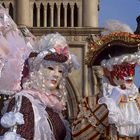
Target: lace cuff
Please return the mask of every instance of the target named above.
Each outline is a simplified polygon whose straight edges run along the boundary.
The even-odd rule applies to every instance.
[[[20,136],[20,135],[15,132],[6,132],[2,137],[1,135],[0,140],[26,140]]]
[[[1,125],[6,128],[9,128],[17,124],[20,124],[18,125],[24,124],[24,121],[23,114],[22,114],[19,112],[16,113],[12,112],[8,112],[10,113],[6,113],[2,116],[1,121]]]

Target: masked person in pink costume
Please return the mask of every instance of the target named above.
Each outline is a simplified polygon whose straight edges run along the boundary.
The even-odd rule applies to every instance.
[[[5,113],[1,119],[1,125],[4,127],[0,131],[5,137],[6,133],[10,138],[10,132],[15,133],[15,138],[19,138],[22,140],[26,139],[27,140],[71,140],[71,134],[69,126],[67,122],[63,117],[62,112],[65,108],[66,96],[65,79],[73,67],[76,68],[79,66],[75,58],[75,56],[70,54],[69,50],[68,45],[65,38],[58,33],[50,34],[42,37],[34,47],[34,51],[30,55],[27,61],[23,72],[24,74],[23,78],[22,83],[23,90],[16,94],[14,98],[9,102],[7,109],[7,113]],[[20,114],[19,117],[13,117],[17,119],[14,124],[12,121],[12,116],[11,119],[8,117],[14,112],[16,112],[16,114]],[[9,119],[12,123],[7,123]]]
[[[8,105],[11,99],[14,98],[15,94],[21,91],[21,83],[22,73],[24,65],[24,63],[28,56],[29,56],[30,50],[28,47],[27,42],[29,45],[28,41],[25,41],[25,38],[21,32],[17,27],[17,26],[8,14],[6,9],[4,8],[0,5],[0,54],[0,140],[9,140],[7,139],[13,140],[18,137],[20,138],[18,134],[16,138],[15,131],[13,134],[13,129],[12,127],[17,123],[22,125],[24,121],[21,113],[18,113],[13,107],[13,112],[8,113],[9,118],[8,121],[4,128],[5,128],[10,131],[4,134],[2,123],[4,114],[6,113]],[[19,122],[18,118],[21,118]],[[9,121],[13,120],[12,121],[12,122]],[[9,136],[10,133],[10,138]]]

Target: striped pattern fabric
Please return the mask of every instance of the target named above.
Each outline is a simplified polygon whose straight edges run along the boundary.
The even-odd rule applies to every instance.
[[[101,105],[97,104],[92,108],[91,108],[89,100],[90,97],[85,97],[81,102],[79,105],[79,111],[77,116],[74,120],[72,126],[72,132],[73,140],[140,140],[140,136],[134,138],[126,137],[120,137],[118,134],[114,125],[109,125],[108,122],[108,111],[105,105]],[[139,105],[140,107],[140,97],[139,99],[138,97],[137,102]],[[96,100],[98,100],[97,97],[96,98],[95,96]]]

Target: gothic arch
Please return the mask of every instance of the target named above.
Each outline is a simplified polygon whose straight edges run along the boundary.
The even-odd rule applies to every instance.
[[[58,21],[58,15],[57,6],[55,2],[54,4],[54,14],[53,12],[54,16],[53,15],[54,20],[53,18],[54,23],[54,27],[55,27],[59,26],[57,25]]]
[[[71,8],[69,3],[68,2],[67,9],[67,27],[71,27]]]
[[[50,16],[51,13],[50,8],[50,4],[48,2],[47,7],[47,27],[50,27],[51,23],[51,14]]]
[[[63,3],[61,3],[60,12],[60,26],[63,27],[64,27],[64,8]]]
[[[44,6],[41,2],[40,7],[40,27],[44,27]]]
[[[35,2],[33,5],[33,27],[37,27],[37,8]]]
[[[9,6],[9,14],[13,20],[14,17],[14,11],[12,3],[10,3]]]
[[[75,89],[74,88],[69,78],[67,78],[66,83],[66,88],[68,92],[67,97],[67,115],[70,121],[71,123],[76,116],[77,116],[78,108],[78,102]]]
[[[78,27],[78,8],[76,2],[74,5],[74,27]]]
[[[4,3],[3,2],[2,5],[5,9],[6,7]]]

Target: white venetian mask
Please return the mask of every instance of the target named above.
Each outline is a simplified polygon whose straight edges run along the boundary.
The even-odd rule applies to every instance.
[[[47,65],[45,66],[41,65],[40,68],[39,72],[42,77],[42,82],[46,89],[47,88],[48,90],[52,90],[56,89],[59,84],[60,80],[62,79],[62,75],[63,69],[61,66],[57,65],[53,65],[49,64],[51,65]]]
[[[59,85],[59,84],[62,79],[64,70],[64,66],[61,64],[51,61],[47,61],[47,63],[44,63],[40,64],[39,69],[34,71],[30,73],[30,81],[29,79],[31,85],[30,86],[35,89],[40,91],[47,92],[55,90]]]

